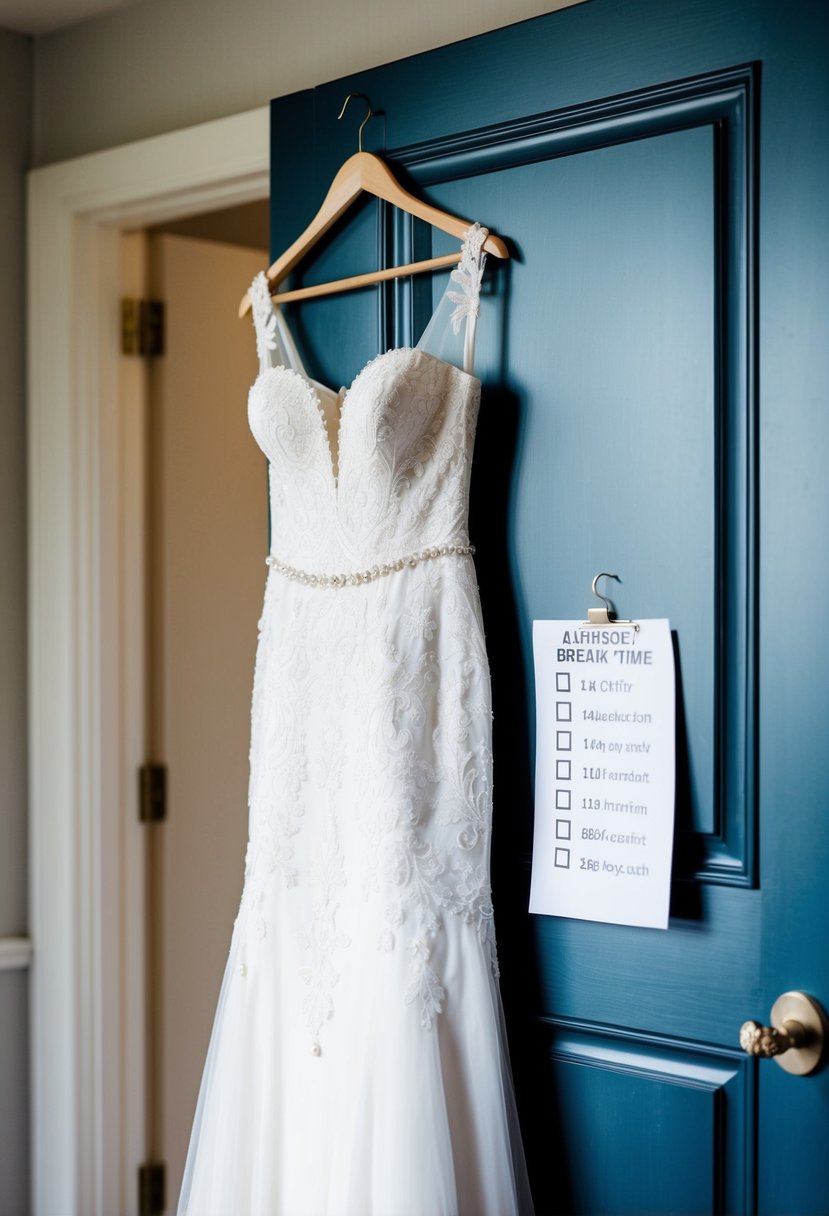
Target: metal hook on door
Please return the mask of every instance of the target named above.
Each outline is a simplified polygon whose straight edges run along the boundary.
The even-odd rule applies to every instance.
[[[605,610],[597,609],[589,610],[588,616],[593,612],[605,613],[601,623],[608,623],[609,619],[609,614],[615,611],[612,601],[597,590],[597,585],[600,579],[605,577],[622,583],[618,575],[603,572],[596,575],[593,580],[591,586],[592,594],[599,599],[605,604]]]
[[[353,98],[361,98],[367,103],[368,109],[367,113],[360,125],[358,129],[358,151],[362,153],[362,132],[367,123],[374,113],[369,99],[366,95],[358,92],[348,93],[345,99],[338,117],[338,121],[342,119],[346,111],[349,101]]]
[[[611,600],[599,592],[597,588],[599,580],[604,577],[621,582],[620,576],[606,572],[601,572],[594,577],[591,586],[592,594],[603,602],[604,608],[588,608],[588,619],[582,624],[593,626],[605,626],[613,624],[622,624],[631,626],[638,631],[639,627],[638,623],[630,620],[620,621],[613,616],[615,609]]]

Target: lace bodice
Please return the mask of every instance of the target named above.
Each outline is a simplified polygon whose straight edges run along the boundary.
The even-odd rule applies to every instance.
[[[249,420],[253,434],[269,461],[273,555],[283,562],[315,574],[366,569],[434,545],[468,545],[467,522],[470,461],[480,397],[480,383],[470,371],[486,230],[476,225],[468,232],[459,265],[453,272],[444,298],[418,347],[391,349],[365,365],[348,389],[336,392],[312,381],[303,368],[281,313],[272,306],[265,274],[256,277],[251,292],[261,370],[249,394]],[[441,317],[445,326],[464,334],[464,369],[423,348]],[[339,412],[339,428],[330,436],[324,405]]]

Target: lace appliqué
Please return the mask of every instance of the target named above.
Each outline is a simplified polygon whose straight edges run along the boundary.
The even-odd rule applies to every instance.
[[[350,940],[337,926],[338,903],[335,894],[336,889],[346,886],[335,816],[330,809],[321,837],[319,854],[315,860],[310,877],[317,891],[310,925],[299,933],[298,940],[306,956],[306,962],[299,972],[308,989],[303,1004],[303,1017],[312,1039],[311,1052],[315,1055],[321,1055],[320,1039],[323,1026],[334,1014],[333,991],[339,981],[340,976],[334,964],[335,953],[348,947]]]
[[[492,801],[492,756],[489,744],[490,703],[487,663],[471,572],[421,569],[409,582],[405,609],[385,624],[384,654],[390,666],[384,696],[377,701],[369,735],[366,776],[372,785],[372,803],[361,816],[367,844],[367,891],[381,894],[384,924],[375,943],[382,953],[395,950],[400,927],[410,959],[404,1000],[417,1006],[422,1027],[431,1029],[447,998],[441,976],[448,917],[456,917],[475,931],[493,972],[497,974],[488,858]],[[420,650],[427,636],[439,649]]]
[[[431,953],[429,942],[423,937],[410,941],[409,948],[412,959],[411,977],[405,993],[406,1004],[418,1003],[420,1008],[420,1022],[424,1029],[431,1030],[434,1023],[434,1016],[442,1011],[446,997],[446,993],[429,961]]]
[[[456,306],[451,315],[450,320],[454,333],[458,334],[462,325],[479,316],[479,308],[480,290],[486,258],[481,251],[489,231],[476,222],[468,230],[462,246],[462,255],[457,267],[452,272],[450,278],[460,286],[460,291],[448,290],[447,296]]]

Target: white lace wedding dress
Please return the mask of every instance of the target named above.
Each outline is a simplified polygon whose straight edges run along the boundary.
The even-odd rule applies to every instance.
[[[261,371],[248,397],[250,426],[269,461],[272,540],[253,691],[249,838],[243,894],[208,1052],[178,1209],[188,1216],[504,1216],[531,1209],[502,1025],[489,879],[492,782],[489,672],[467,522],[469,473],[481,388],[471,369],[485,232],[476,225],[467,233],[461,261],[419,347],[391,350],[367,364],[344,395],[308,379],[281,314],[271,304],[264,274],[251,287]],[[458,335],[462,368],[425,346]]]

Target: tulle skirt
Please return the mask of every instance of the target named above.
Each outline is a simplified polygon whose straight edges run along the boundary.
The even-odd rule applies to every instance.
[[[509,1216],[531,1210],[509,1075],[498,990],[483,950],[470,951],[466,925],[449,921],[442,942],[447,1000],[431,1031],[424,1031],[414,1006],[401,1001],[407,977],[402,953],[367,951],[352,963],[357,981],[338,990],[338,1009],[318,1056],[292,1012],[297,998],[286,981],[295,972],[262,953],[243,976],[235,949],[229,957],[201,1089],[179,1206],[179,1216]]]
[[[245,890],[222,985],[180,1194],[179,1216],[514,1216],[531,1212],[496,976],[489,881],[489,826],[491,806],[489,678],[472,562],[450,558],[333,595],[273,576],[269,579],[255,677],[251,758],[251,830]]]

